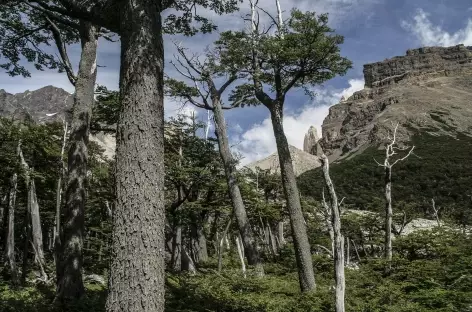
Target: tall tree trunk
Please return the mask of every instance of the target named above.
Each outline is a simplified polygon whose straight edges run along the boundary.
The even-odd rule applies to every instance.
[[[232,222],[232,218],[233,216],[231,215],[225,228],[223,233],[222,233],[221,237],[217,243],[218,247],[218,272],[221,272],[222,268],[222,260],[223,250],[224,240],[227,234]],[[218,240],[218,236],[217,234],[217,238]]]
[[[241,263],[241,267],[244,278],[246,278],[246,264],[245,266],[243,251],[242,253],[243,248],[242,244],[239,238],[239,236],[236,236],[235,240],[238,253],[239,258]]]
[[[40,217],[39,210],[39,205],[37,200],[35,184],[32,174],[35,170],[29,167],[23,155],[21,147],[19,147],[18,150],[21,165],[22,165],[25,177],[25,182],[27,189],[27,205],[25,221],[25,236],[24,258],[23,283],[26,277],[27,259],[29,240],[31,236],[35,258],[35,263],[39,266],[43,280],[47,281],[48,277],[44,269],[45,265],[45,261],[43,245],[43,240]]]
[[[116,169],[116,203],[113,221],[113,255],[110,270],[109,293],[106,305],[107,312],[164,312],[165,252],[164,161],[164,135],[163,68],[164,54],[162,33],[161,8],[161,1],[134,0],[124,2],[121,8],[121,49],[120,94],[121,105],[117,136]]]
[[[18,274],[16,263],[15,250],[15,211],[16,205],[17,183],[18,178],[17,173],[14,173],[10,180],[10,188],[8,196],[8,200],[7,213],[8,218],[6,227],[5,240],[5,250],[4,248],[5,255],[4,259],[5,263],[4,266],[10,275],[13,284],[16,285],[19,283]],[[18,145],[18,151],[20,146],[20,142]]]
[[[212,101],[214,109],[215,127],[215,132],[218,142],[220,155],[225,169],[225,173],[230,196],[239,231],[241,235],[247,259],[249,265],[254,265],[259,274],[263,276],[263,270],[262,261],[257,248],[257,244],[249,221],[236,177],[236,162],[232,155],[229,145],[225,120],[220,100],[214,97]]]
[[[387,262],[387,271],[391,270],[392,252],[392,215],[393,217],[391,192],[392,186],[391,176],[392,172],[390,166],[385,166],[385,197],[386,201],[385,214],[385,248],[384,255]]]
[[[172,270],[179,272],[182,270],[182,226],[179,219],[175,221],[174,230],[174,235],[172,245],[172,257],[171,261],[172,265]]]
[[[207,243],[204,231],[204,227],[202,224],[203,220],[199,216],[198,214],[194,213],[192,216],[193,219],[191,225],[191,252],[194,262],[198,264],[198,263],[207,261],[208,259]]]
[[[43,242],[43,238],[39,210],[39,205],[37,200],[35,184],[33,177],[31,179],[29,192],[30,194],[29,198],[30,202],[30,213],[32,228],[32,242],[35,255],[35,263],[39,266],[43,280],[48,280],[48,277],[45,271],[45,267],[46,263],[44,253]]]
[[[323,153],[320,158],[323,166],[323,176],[330,196],[331,214],[331,219],[334,235],[334,251],[335,281],[336,285],[335,296],[335,312],[345,312],[345,294],[344,249],[344,239],[341,230],[341,224],[340,209],[337,196],[329,172],[329,160]]]
[[[68,152],[68,172],[66,184],[64,222],[61,234],[60,253],[57,263],[57,279],[56,298],[61,301],[66,301],[80,298],[84,293],[82,270],[83,258],[83,238],[86,195],[86,181],[88,157],[88,147],[91,117],[94,100],[94,90],[96,78],[96,59],[99,29],[88,22],[80,22],[80,35],[82,51],[76,83],[72,118],[69,141],[70,145]]]
[[[26,280],[28,271],[28,260],[29,248],[31,233],[31,216],[30,212],[31,210],[31,206],[30,208],[31,203],[28,197],[27,209],[26,207],[24,221],[25,219],[23,246],[23,256],[21,282],[24,286],[26,284]],[[29,195],[29,190],[28,193]]]
[[[55,221],[55,225],[53,233],[55,252],[54,256],[56,262],[57,260],[58,254],[60,250],[56,246],[60,246],[60,232],[61,226],[60,228],[61,213],[62,197],[63,187],[62,182],[65,175],[64,157],[65,149],[67,143],[67,139],[68,125],[67,121],[64,121],[64,128],[62,145],[60,159],[61,171],[57,181],[56,190],[56,206]]]
[[[298,271],[300,287],[303,292],[313,291],[316,287],[310,246],[307,233],[306,225],[304,219],[297,185],[288,143],[287,139],[284,132],[283,123],[283,109],[281,103],[275,102],[271,108],[271,117],[279,158],[283,188],[289,213]]]

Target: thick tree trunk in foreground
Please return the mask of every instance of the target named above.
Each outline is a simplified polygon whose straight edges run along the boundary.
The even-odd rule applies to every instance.
[[[344,239],[341,230],[341,223],[340,210],[337,196],[331,179],[329,173],[329,162],[327,157],[323,154],[320,158],[323,165],[323,176],[330,196],[331,214],[331,220],[334,236],[334,248],[333,252],[335,271],[335,281],[336,285],[335,296],[335,312],[345,312],[344,302],[345,304],[345,285],[344,262]]]
[[[284,193],[287,201],[287,207],[289,213],[298,271],[300,287],[303,292],[313,291],[316,287],[310,246],[308,238],[306,226],[302,212],[300,198],[287,139],[284,132],[283,123],[283,109],[280,103],[274,102],[270,109],[272,122],[279,158]]]
[[[163,93],[163,69],[164,53],[163,46],[160,1],[135,0],[124,2],[121,8],[121,45],[120,98],[121,102],[120,119],[118,124],[116,162],[116,205],[113,220],[113,239],[112,248],[113,252],[109,280],[109,293],[106,305],[107,312],[164,312],[165,250],[164,163],[164,116]]]
[[[255,266],[257,271],[261,275],[263,275],[263,268],[261,259],[257,249],[257,245],[246,211],[237,181],[236,174],[236,163],[232,155],[230,150],[224,116],[220,101],[216,98],[212,98],[213,108],[214,106],[215,131],[218,141],[219,149],[225,170],[225,173],[230,196],[232,203],[234,212],[244,247],[246,256],[249,264]]]
[[[65,301],[80,298],[84,293],[84,289],[82,273],[83,253],[83,239],[86,193],[86,182],[88,155],[88,147],[91,117],[94,100],[94,92],[96,77],[96,58],[98,38],[98,28],[87,22],[81,22],[80,34],[82,51],[75,88],[73,111],[69,140],[70,144],[68,152],[68,173],[66,185],[64,220],[61,237],[60,249],[60,257],[57,262],[57,284],[56,295],[58,300]]]
[[[15,172],[10,179],[10,190],[8,195],[7,218],[6,230],[5,237],[5,247],[4,266],[10,275],[12,281],[14,285],[18,284],[18,273],[15,258],[15,217],[16,198],[17,188],[17,175]]]

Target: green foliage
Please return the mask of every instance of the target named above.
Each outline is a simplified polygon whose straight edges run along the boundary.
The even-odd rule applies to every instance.
[[[394,212],[406,211],[409,218],[416,216],[432,217],[431,199],[434,198],[437,206],[441,207],[441,218],[451,219],[462,224],[470,224],[472,216],[470,191],[472,187],[472,176],[464,173],[472,171],[472,167],[469,157],[472,146],[472,139],[468,136],[459,133],[455,138],[424,133],[418,133],[413,136],[411,144],[415,146],[415,153],[406,160],[397,164],[393,169],[392,176],[392,195]],[[374,162],[373,157],[380,161],[384,156],[384,151],[372,146],[356,156],[331,164],[331,175],[339,197],[346,197],[344,203],[346,207],[379,212],[383,211],[384,203],[383,195],[384,189],[384,170]],[[313,197],[320,200],[323,187],[321,167],[301,175],[298,179],[298,185],[303,195]]]
[[[237,106],[257,104],[255,97],[260,101],[264,102],[268,95],[262,96],[262,85],[268,86],[271,93],[276,92],[276,99],[282,101],[290,90],[297,88],[303,88],[307,94],[311,94],[310,87],[320,84],[339,75],[344,75],[352,65],[349,60],[341,56],[339,46],[344,40],[343,36],[334,34],[334,30],[329,27],[327,14],[322,14],[318,16],[312,12],[302,12],[294,8],[288,19],[275,35],[256,29],[256,34],[243,31],[227,31],[222,33],[219,39],[215,44],[222,63],[237,68],[239,73],[250,73],[250,81],[235,88],[230,95],[230,100]],[[247,49],[252,45],[253,49]]]
[[[0,68],[4,69],[9,75],[14,76],[21,75],[25,77],[31,77],[30,73],[20,62],[23,58],[32,63],[36,69],[41,71],[45,69],[56,69],[60,72],[64,71],[64,66],[61,60],[55,55],[48,53],[46,47],[51,45],[54,40],[51,31],[51,26],[42,12],[27,3],[13,3],[0,5],[0,59],[2,62]],[[60,31],[63,44],[71,44],[78,42],[78,31],[61,23]],[[65,17],[61,18],[65,20],[69,20]]]

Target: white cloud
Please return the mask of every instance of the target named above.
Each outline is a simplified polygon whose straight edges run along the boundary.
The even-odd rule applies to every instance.
[[[316,89],[317,95],[314,100],[295,112],[284,112],[284,128],[289,144],[301,149],[303,148],[304,135],[308,130],[310,126],[315,126],[321,136],[321,126],[325,117],[328,115],[329,107],[339,102],[343,95],[346,99],[355,92],[364,88],[364,79],[350,79],[348,88],[340,90]],[[235,146],[235,150],[242,155],[241,165],[245,165],[252,162],[263,158],[275,152],[276,150],[276,145],[270,118],[266,118],[260,123],[255,124],[250,128],[239,136],[232,140],[240,143]]]
[[[429,46],[451,46],[459,44],[472,45],[472,19],[468,20],[464,28],[460,29],[453,33],[449,33],[440,26],[434,24],[430,21],[428,13],[421,9],[418,10],[412,21],[402,21],[401,26],[406,30],[413,34],[422,45]]]

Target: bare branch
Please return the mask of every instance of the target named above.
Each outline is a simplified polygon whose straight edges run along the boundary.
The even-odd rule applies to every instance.
[[[64,67],[68,78],[72,85],[76,86],[75,85],[77,78],[74,72],[67,53],[66,46],[62,40],[61,34],[59,29],[55,23],[47,16],[45,16],[45,18],[50,26],[51,31],[53,34],[54,40],[57,47]]]

